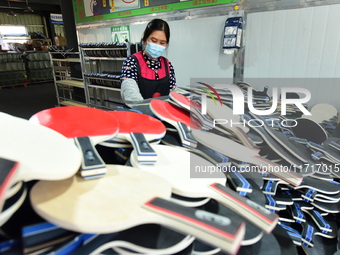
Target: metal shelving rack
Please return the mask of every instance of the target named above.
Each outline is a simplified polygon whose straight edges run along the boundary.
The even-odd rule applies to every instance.
[[[124,104],[120,94],[120,82],[119,75],[115,78],[110,77],[110,78],[105,77],[104,73],[107,73],[107,69],[114,72],[119,73],[121,72],[121,67],[126,57],[130,55],[130,44],[126,42],[126,47],[80,47],[80,54],[82,63],[85,86],[85,90],[87,94],[88,102],[88,106],[98,108],[107,109],[111,109],[116,106]]]
[[[82,63],[79,54],[81,52],[49,52],[51,62],[56,92],[57,96],[58,106],[88,106],[88,101],[87,94],[85,90],[84,79],[82,78],[77,78],[72,76],[71,63]],[[75,92],[76,88],[83,90],[84,98],[78,96]]]

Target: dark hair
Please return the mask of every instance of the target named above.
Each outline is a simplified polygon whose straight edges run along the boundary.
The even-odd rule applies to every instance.
[[[161,19],[153,19],[153,20],[149,22],[145,30],[142,38],[142,42],[145,43],[150,35],[150,34],[156,30],[162,31],[164,32],[166,37],[167,43],[169,43],[170,37],[170,30],[169,26],[167,22]]]

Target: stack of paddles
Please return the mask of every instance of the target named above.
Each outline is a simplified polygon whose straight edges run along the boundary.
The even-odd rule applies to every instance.
[[[47,109],[33,115],[29,121],[5,114],[1,114],[1,133],[3,145],[0,151],[1,161],[1,202],[3,206],[1,216],[6,221],[11,220],[7,208],[11,208],[11,214],[18,210],[27,193],[32,208],[42,222],[30,223],[28,219],[22,227],[21,236],[3,234],[0,248],[2,253],[49,254],[99,254],[107,252],[121,254],[134,252],[148,254],[190,254],[201,249],[206,249],[227,254],[236,254],[242,245],[252,245],[264,235],[269,235],[277,225],[278,215],[271,213],[262,206],[238,194],[226,185],[226,176],[223,175],[213,179],[190,179],[190,159],[202,165],[212,166],[210,162],[185,150],[157,144],[165,134],[164,124],[159,120],[136,112],[122,111],[110,112],[92,108],[70,106]],[[96,144],[132,144],[131,166],[106,164],[96,149]],[[148,124],[157,129],[148,136],[149,129],[143,130],[143,125],[136,129],[139,122]],[[26,191],[24,183],[34,181],[33,187]],[[212,200],[220,202],[220,210],[215,210]],[[8,206],[8,202],[18,195],[18,199]],[[24,211],[20,216],[24,218],[28,211]]]
[[[250,112],[234,115],[231,107],[230,93],[220,85],[221,100],[206,98],[206,112],[202,112],[202,103],[194,92],[190,98],[172,91],[168,100],[153,99],[146,102],[151,114],[147,115],[126,109],[107,111],[85,107],[59,107],[44,110],[35,114],[28,121],[1,113],[1,135],[4,146],[0,150],[1,183],[0,196],[0,224],[13,224],[10,219],[16,210],[22,218],[26,212],[20,210],[27,193],[31,209],[39,218],[39,222],[24,221],[20,235],[9,235],[3,232],[0,247],[2,254],[87,254],[271,254],[334,254],[337,250],[338,239],[339,185],[340,138],[330,136],[323,126],[310,119],[302,118],[296,119],[297,126],[290,128],[292,122],[275,113],[270,116],[256,116]],[[125,160],[108,163],[99,148],[108,148],[113,158],[126,156]],[[251,94],[258,105],[269,103],[264,91]],[[200,93],[206,93],[205,84],[201,84]],[[306,125],[312,129],[306,133]]]
[[[220,103],[217,97],[210,99],[210,92],[206,95],[204,103],[195,93],[190,97],[184,97],[173,92],[169,95],[176,106],[182,110],[186,110],[196,124],[192,126],[191,131],[196,147],[190,151],[202,156],[211,163],[220,168],[224,167],[224,173],[227,177],[227,185],[243,196],[248,196],[259,188],[264,207],[279,215],[279,225],[286,230],[299,253],[312,254],[334,254],[338,248],[338,220],[340,191],[339,186],[340,139],[322,124],[331,122],[335,126],[335,111],[330,111],[331,106],[323,104],[319,107],[328,109],[328,113],[321,114],[322,111],[312,111],[312,114],[328,117],[322,117],[325,121],[316,121],[311,117],[302,116],[296,119],[286,118],[275,112],[269,116],[262,116],[256,115],[249,111],[235,120],[235,116],[224,102]],[[224,162],[215,160],[221,156],[213,159],[203,151],[197,152],[202,144],[216,155],[225,155]],[[179,146],[183,145],[179,135],[177,139],[165,139],[164,143]],[[205,104],[206,105],[205,114],[201,114]],[[208,123],[214,123],[214,125],[203,125]],[[218,85],[218,89],[222,89],[222,85]],[[201,173],[202,178],[208,176]],[[231,125],[232,121],[237,125]],[[197,124],[201,128],[196,128]]]

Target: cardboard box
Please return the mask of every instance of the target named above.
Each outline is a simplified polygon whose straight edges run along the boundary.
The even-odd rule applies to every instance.
[[[64,46],[68,45],[66,43],[66,38],[64,37],[56,36],[58,37],[54,37],[55,43],[55,45],[60,46]]]

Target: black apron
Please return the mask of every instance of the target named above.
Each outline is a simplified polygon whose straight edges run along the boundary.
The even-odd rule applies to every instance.
[[[152,98],[155,93],[159,93],[160,95],[158,96],[164,96],[169,95],[170,91],[169,84],[170,83],[169,72],[165,58],[163,58],[164,65],[166,72],[166,76],[160,79],[156,80],[148,79],[141,76],[140,66],[137,57],[133,56],[135,58],[137,65],[138,85],[141,94],[144,99]],[[144,61],[146,60],[143,57]]]

